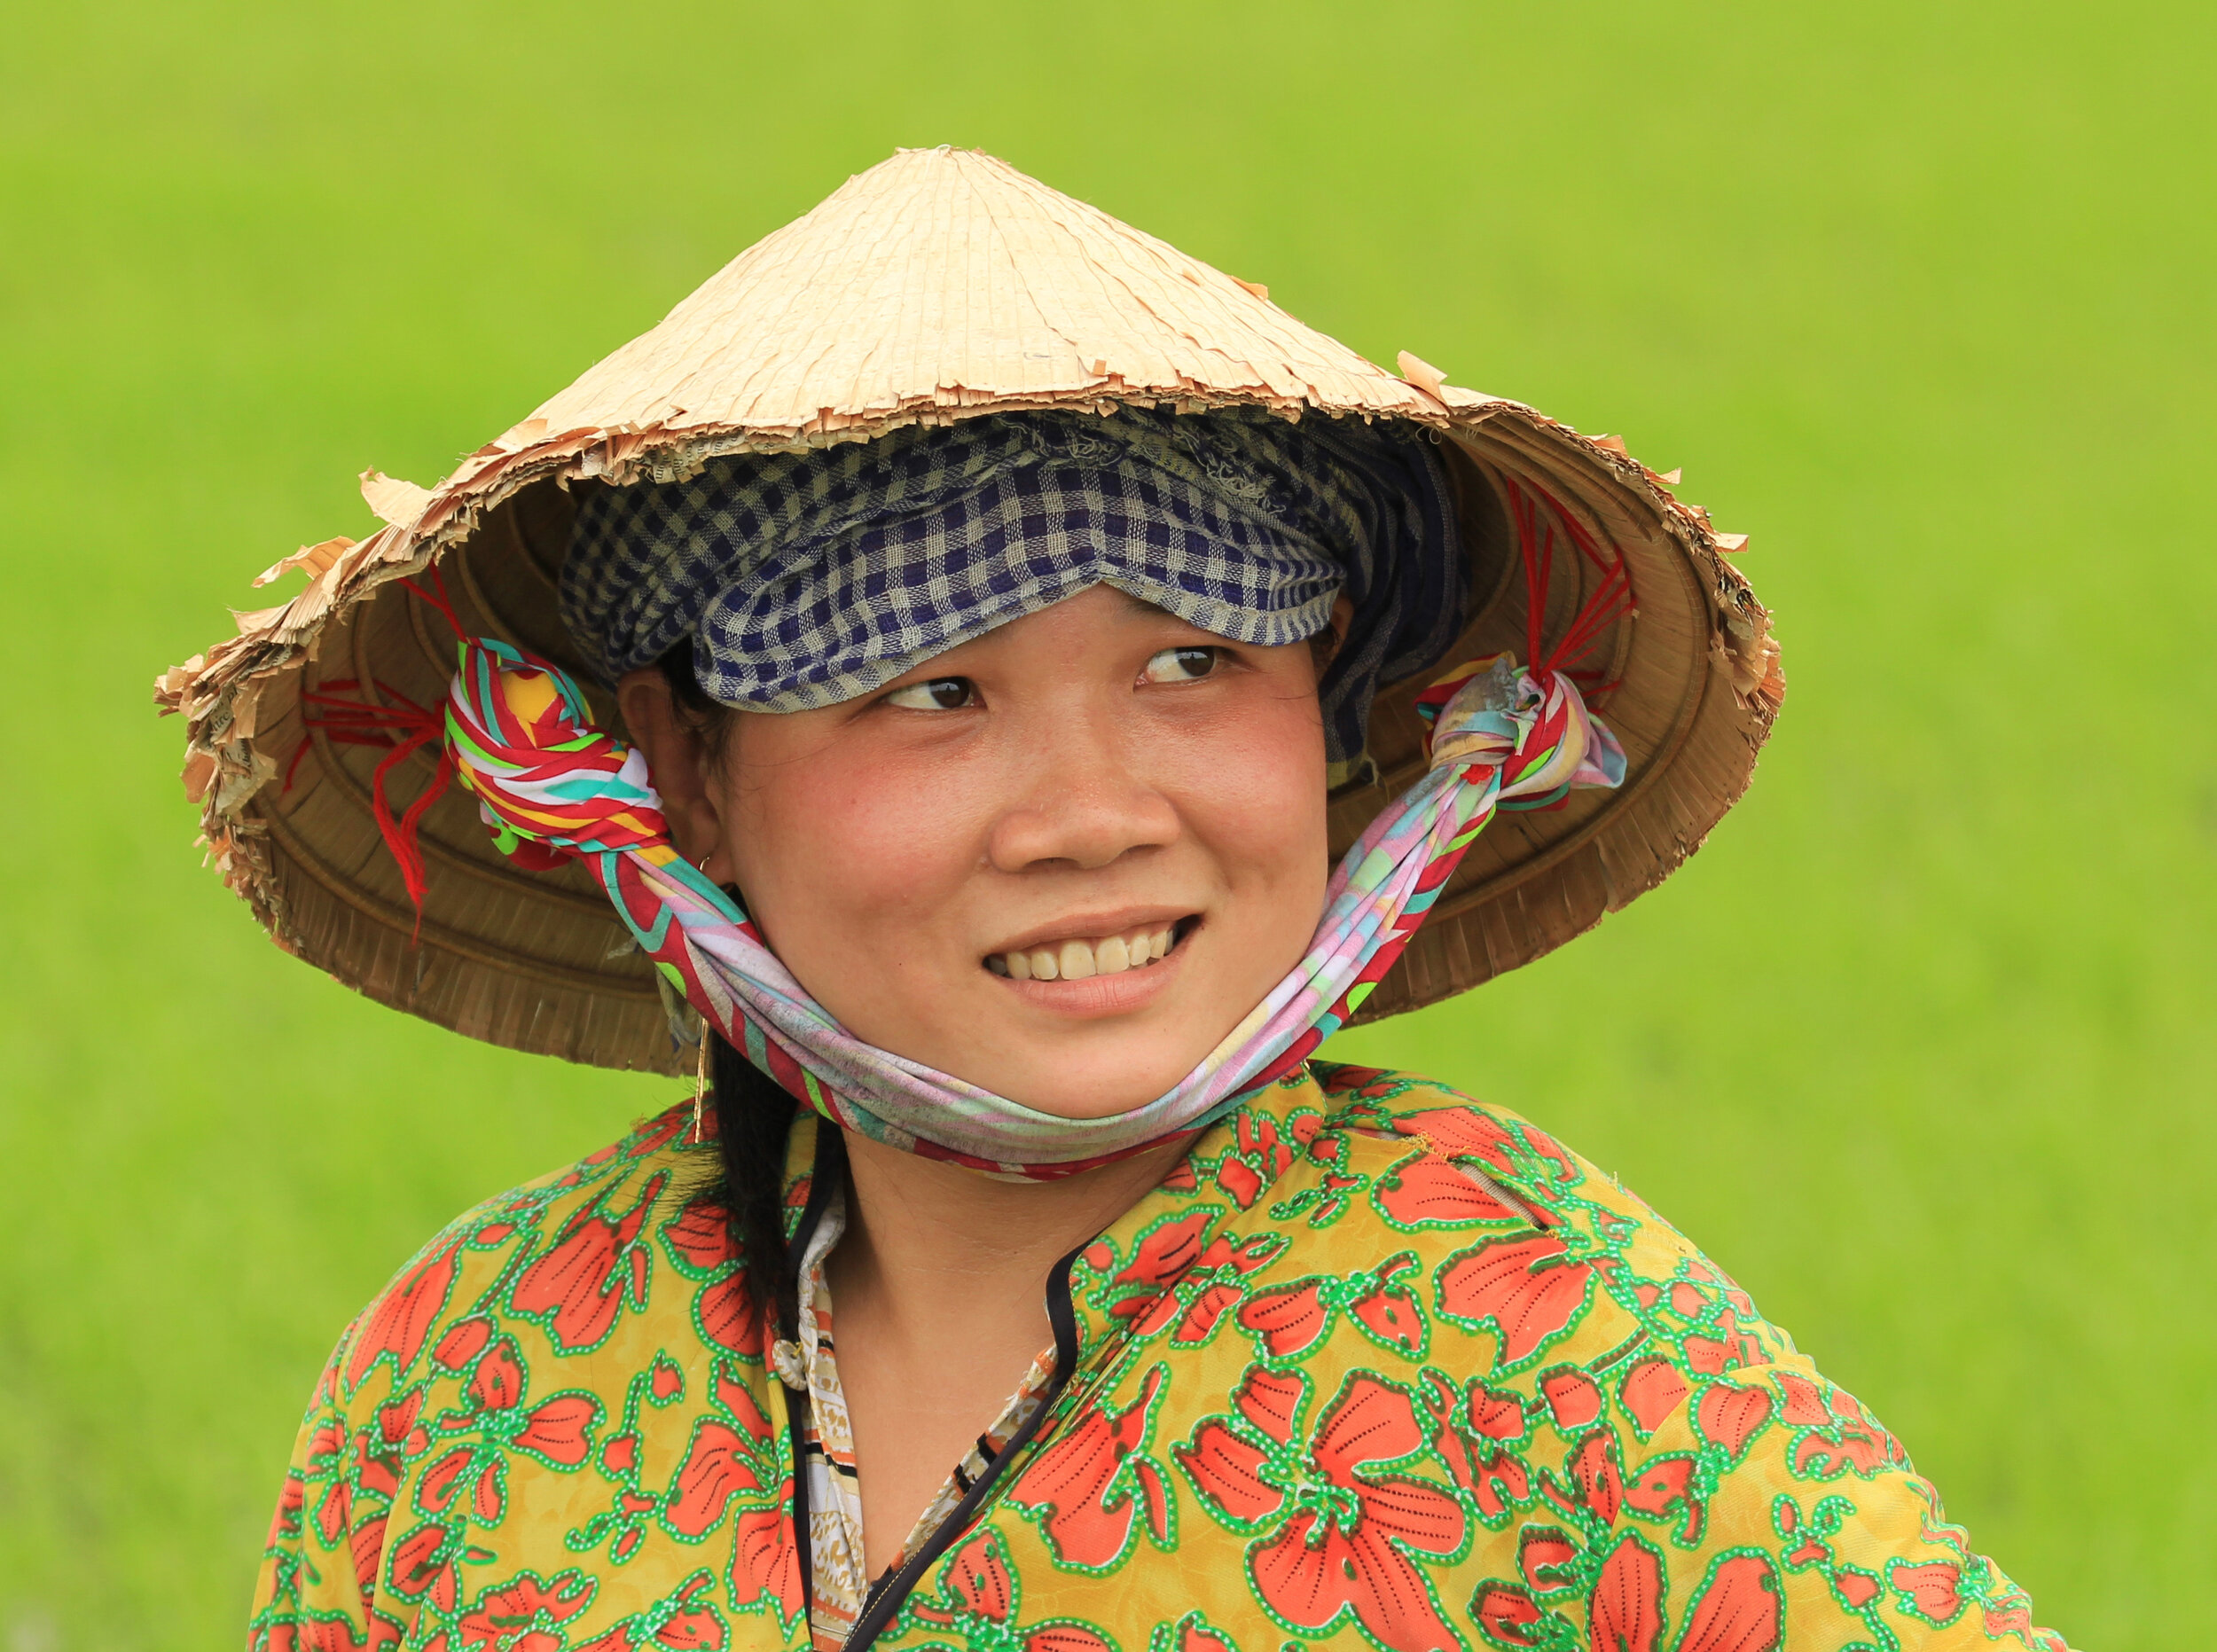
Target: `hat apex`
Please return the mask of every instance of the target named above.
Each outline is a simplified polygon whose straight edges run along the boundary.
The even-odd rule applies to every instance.
[[[740,253],[645,334],[616,351],[534,411],[551,432],[705,426],[798,438],[893,421],[1101,396],[1250,400],[1291,412],[1304,406],[1437,419],[1444,398],[1382,370],[1270,303],[1264,287],[1238,280],[982,153],[944,148],[905,150],[850,179],[812,210]]]

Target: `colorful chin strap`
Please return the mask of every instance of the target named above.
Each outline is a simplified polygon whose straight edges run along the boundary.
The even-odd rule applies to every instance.
[[[446,714],[447,749],[501,846],[521,865],[544,868],[572,856],[594,870],[623,921],[669,983],[731,1044],[831,1121],[900,1148],[1007,1176],[1038,1179],[1069,1174],[1209,1125],[1249,1094],[1295,1069],[1351,1015],[1393,964],[1472,842],[1498,810],[1549,808],[1577,787],[1616,787],[1626,771],[1623,749],[1560,670],[1538,678],[1502,654],[1466,664],[1439,678],[1417,701],[1429,730],[1429,771],[1376,819],[1335,870],[1322,917],[1305,956],[1181,1083],[1150,1103],[1113,1117],[1076,1120],[1035,1110],[855,1037],[819,1005],[770,951],[744,911],[673,848],[642,754],[589,723],[585,700],[565,673],[498,640],[465,638]]]
[[[743,910],[678,854],[641,754],[591,724],[584,696],[561,669],[498,640],[468,636],[439,584],[403,583],[442,611],[461,637],[459,667],[444,707],[419,705],[380,682],[375,699],[354,697],[361,684],[333,679],[308,695],[307,721],[335,742],[387,748],[372,780],[372,810],[419,913],[427,889],[415,826],[455,777],[473,794],[500,848],[519,867],[547,871],[573,857],[592,868],[621,919],[671,990],[779,1084],[836,1124],[903,1149],[1009,1178],[1044,1179],[1070,1174],[1206,1127],[1252,1093],[1293,1070],[1352,1014],[1398,959],[1474,840],[1498,810],[1554,808],[1574,788],[1620,786],[1626,759],[1611,731],[1590,715],[1568,669],[1633,600],[1623,556],[1596,542],[1548,493],[1504,481],[1527,585],[1527,670],[1505,654],[1467,663],[1438,678],[1416,701],[1427,726],[1428,772],[1375,820],[1334,872],[1321,919],[1304,957],[1182,1082],[1150,1103],[1111,1118],[1072,1119],[1038,1111],[858,1039],[830,1016],[770,951]],[[1599,581],[1552,649],[1540,636],[1559,528]],[[442,756],[429,786],[397,815],[387,794],[390,776],[409,754],[437,741]]]

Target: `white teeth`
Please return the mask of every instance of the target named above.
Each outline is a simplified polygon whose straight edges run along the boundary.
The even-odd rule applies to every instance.
[[[992,974],[1017,980],[1078,980],[1140,967],[1166,956],[1177,941],[1174,925],[1139,928],[1127,935],[1109,936],[1097,942],[1072,938],[1055,945],[991,955],[984,962]]]

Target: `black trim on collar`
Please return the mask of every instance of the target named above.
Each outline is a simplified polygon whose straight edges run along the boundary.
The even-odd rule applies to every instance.
[[[965,1531],[1007,1467],[1036,1437],[1075,1374],[1080,1344],[1069,1283],[1072,1267],[1085,1246],[1061,1257],[1052,1269],[1047,1282],[1046,1306],[1055,1342],[1056,1371],[1037,1409],[944,1518],[921,1548],[896,1572],[881,1578],[866,1598],[842,1652],[863,1652],[889,1624],[914,1586]]]
[[[822,1220],[834,1189],[842,1186],[847,1173],[843,1136],[837,1128],[820,1117],[816,1120],[816,1138],[809,1196],[795,1233],[787,1242],[776,1311],[775,1335],[780,1339],[798,1343],[800,1264],[814,1232]],[[812,1614],[813,1576],[804,1430],[810,1403],[807,1392],[787,1388],[789,1445],[793,1477],[792,1507],[804,1623]],[[776,1372],[775,1350],[769,1361],[772,1378],[785,1386]]]

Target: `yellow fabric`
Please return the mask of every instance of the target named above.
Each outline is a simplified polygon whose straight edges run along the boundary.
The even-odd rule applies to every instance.
[[[1210,1130],[1166,1182],[1081,1254],[1069,1272],[1077,1356],[1038,1436],[1004,1454],[975,1517],[905,1598],[874,1647],[983,1646],[1037,1652],[1272,1652],[1281,1646],[1602,1648],[1680,1652],[2064,1645],[2030,1623],[2028,1601],[1952,1527],[1897,1444],[1685,1240],[1634,1196],[1525,1122],[1419,1079],[1319,1063]],[[688,1145],[689,1104],[572,1169],[482,1206],[434,1241],[344,1335],[314,1395],[270,1536],[250,1632],[254,1648],[412,1646],[532,1652],[805,1647],[785,1389],[768,1372],[721,1213],[690,1196],[713,1175],[713,1149]],[[814,1125],[795,1127],[794,1208],[803,1200]]]

